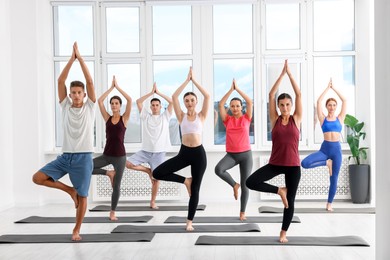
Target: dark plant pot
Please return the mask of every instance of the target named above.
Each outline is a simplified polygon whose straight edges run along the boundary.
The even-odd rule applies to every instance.
[[[349,177],[351,197],[353,203],[368,203],[369,193],[370,171],[370,165],[366,164],[362,164],[358,165],[354,164],[355,165],[349,165]]]

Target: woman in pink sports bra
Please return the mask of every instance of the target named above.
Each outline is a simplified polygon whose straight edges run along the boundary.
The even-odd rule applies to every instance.
[[[203,124],[206,118],[209,108],[210,98],[209,94],[193,77],[191,66],[186,80],[173,94],[172,99],[175,113],[181,128],[182,138],[182,142],[179,153],[174,157],[159,165],[153,172],[153,176],[155,179],[180,183],[183,183],[186,187],[190,196],[186,227],[187,232],[195,230],[192,225],[193,219],[195,215],[199,200],[199,192],[203,176],[207,166],[207,160],[205,151],[202,144],[202,134]],[[187,111],[185,113],[181,108],[179,100],[179,96],[190,81],[193,83],[203,96],[203,103],[201,111],[198,114],[195,109],[198,102],[196,94],[192,92],[185,93],[183,99]],[[188,166],[191,166],[191,177],[187,178],[174,173]]]
[[[320,96],[317,101],[317,114],[324,136],[324,140],[321,146],[320,150],[307,156],[301,163],[303,168],[312,168],[326,165],[329,169],[330,179],[330,183],[327,202],[326,206],[326,210],[333,211],[332,204],[334,198],[337,190],[338,177],[342,162],[342,153],[340,141],[340,134],[346,114],[347,104],[346,98],[333,86],[331,78],[327,87]],[[334,91],[342,101],[342,105],[340,113],[336,116],[337,101],[333,98],[328,98],[325,104],[327,111],[327,116],[323,112],[322,106],[323,99],[326,94],[332,88]]]

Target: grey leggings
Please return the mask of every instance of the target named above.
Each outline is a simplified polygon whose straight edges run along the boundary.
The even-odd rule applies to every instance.
[[[241,193],[241,204],[240,211],[245,212],[246,207],[249,196],[249,190],[246,185],[246,180],[251,173],[253,164],[252,151],[245,151],[247,152],[235,153],[227,153],[220,161],[215,168],[215,172],[217,176],[218,176],[226,182],[233,187],[236,183],[235,181],[227,171],[227,170],[232,168],[238,164],[239,164],[240,173]]]
[[[126,156],[108,156],[103,154],[103,155],[97,157],[93,159],[94,167],[92,174],[95,175],[106,175],[107,170],[101,168],[111,164],[113,165],[115,172],[115,176],[113,182],[113,190],[111,200],[111,210],[115,210],[117,206],[119,200],[120,194],[120,190],[121,182],[126,162]]]

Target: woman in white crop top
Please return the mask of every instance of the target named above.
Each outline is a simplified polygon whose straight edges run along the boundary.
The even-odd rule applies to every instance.
[[[178,155],[166,161],[158,166],[153,172],[154,179],[183,183],[186,187],[190,197],[188,211],[186,230],[190,231],[194,230],[192,223],[199,201],[199,192],[201,183],[207,164],[206,154],[202,144],[202,134],[203,124],[206,118],[208,112],[210,100],[210,95],[193,77],[191,66],[187,78],[179,88],[174,93],[172,97],[174,110],[178,121],[181,127],[182,137],[182,144]],[[201,111],[198,114],[195,109],[198,102],[196,94],[192,92],[185,93],[183,98],[186,109],[185,113],[181,108],[179,100],[179,96],[190,81],[191,81],[203,96],[203,103]],[[191,177],[187,178],[174,173],[188,166],[191,166]]]

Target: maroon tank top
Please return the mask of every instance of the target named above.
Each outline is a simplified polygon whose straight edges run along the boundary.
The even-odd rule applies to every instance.
[[[269,163],[273,165],[284,166],[300,166],[300,161],[298,149],[299,139],[299,130],[296,126],[293,116],[290,116],[287,126],[282,124],[282,118],[279,116],[272,130],[272,150],[270,159]]]
[[[112,120],[112,116],[110,116],[106,123],[106,144],[104,150],[104,155],[111,156],[125,156],[126,154],[125,148],[124,145],[124,138],[126,130],[126,128],[124,124],[121,116],[119,121],[117,124],[113,124],[111,120]]]

